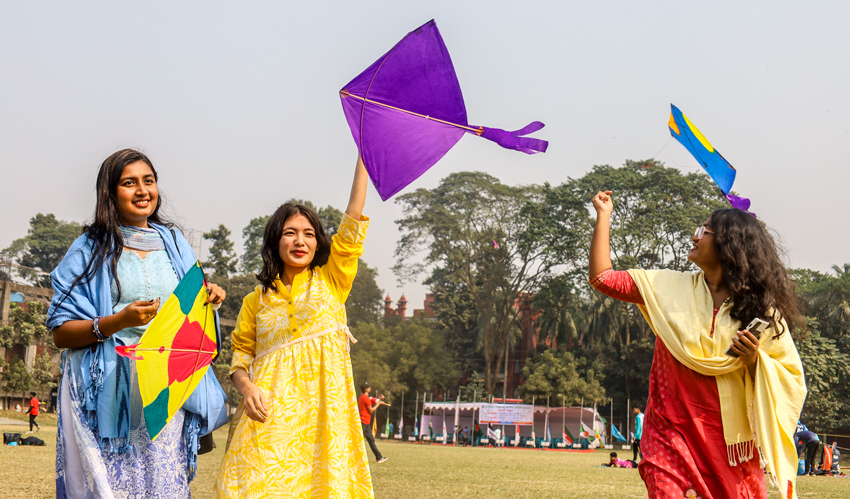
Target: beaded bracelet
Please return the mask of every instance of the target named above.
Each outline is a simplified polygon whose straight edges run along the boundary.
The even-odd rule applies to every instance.
[[[92,330],[97,339],[98,342],[102,342],[108,338],[102,334],[99,329],[99,321],[100,317],[96,316],[92,322]]]

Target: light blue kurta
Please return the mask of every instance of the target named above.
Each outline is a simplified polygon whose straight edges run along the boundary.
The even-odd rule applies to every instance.
[[[183,438],[184,414],[182,408],[162,431],[155,442],[151,442],[144,420],[143,408],[134,361],[130,363],[130,411],[128,452],[115,452],[101,447],[97,428],[91,428],[85,417],[79,402],[84,388],[81,380],[72,378],[74,373],[79,372],[80,357],[69,355],[65,361],[69,364],[63,370],[71,379],[63,380],[61,392],[62,401],[57,444],[57,473],[64,478],[67,498],[127,498],[190,497],[186,443]],[[132,251],[125,250],[118,262],[117,273],[121,289],[120,300],[116,281],[112,282],[113,313],[117,313],[134,301],[159,299],[163,304],[179,282],[166,250],[150,252],[143,258]],[[122,330],[115,334],[125,344],[136,344],[147,326]]]

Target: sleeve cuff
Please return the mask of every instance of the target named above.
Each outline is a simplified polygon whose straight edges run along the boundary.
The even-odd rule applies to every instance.
[[[228,375],[232,375],[236,370],[241,369],[245,370],[247,372],[253,362],[253,355],[240,351],[233,351],[233,355],[230,369]]]
[[[370,219],[362,214],[360,220],[356,220],[344,213],[339,227],[337,233],[340,237],[349,242],[356,244],[361,244],[364,242]]]
[[[593,288],[598,289],[599,287],[613,270],[614,269],[608,269],[599,273],[593,278],[588,281]]]

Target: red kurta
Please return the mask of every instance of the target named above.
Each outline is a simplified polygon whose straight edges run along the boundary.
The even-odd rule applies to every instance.
[[[650,498],[664,498],[700,497],[708,499],[745,498],[767,498],[764,471],[760,468],[757,450],[749,461],[730,466],[723,431],[717,384],[714,377],[701,375],[681,364],[669,351],[660,339],[656,339],[654,357],[650,375],[649,397],[641,442],[643,457],[638,469],[647,487]],[[601,273],[592,283],[599,291],[615,298],[636,303],[643,302],[631,277],[627,272],[613,272]]]

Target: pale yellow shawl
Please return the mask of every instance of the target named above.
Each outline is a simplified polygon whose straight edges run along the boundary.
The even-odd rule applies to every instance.
[[[693,371],[716,378],[720,402],[722,422],[730,466],[752,459],[753,440],[760,450],[762,463],[772,483],[780,488],[783,498],[796,498],[797,454],[793,437],[806,394],[805,380],[801,360],[785,323],[780,319],[785,331],[778,339],[772,339],[777,332],[770,327],[761,335],[758,362],[754,381],[749,375],[745,366],[739,359],[725,355],[737,330],[744,327],[730,317],[731,303],[724,303],[716,314],[713,338],[710,334],[713,312],[713,300],[702,272],[684,273],[667,270],[629,270],[644,301],[640,308],[649,325],[677,360]]]

